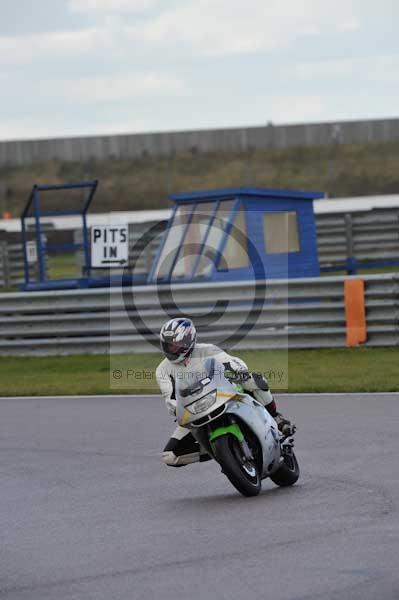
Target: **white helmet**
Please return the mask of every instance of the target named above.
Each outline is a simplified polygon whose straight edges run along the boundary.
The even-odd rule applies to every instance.
[[[185,318],[177,318],[170,320],[163,325],[160,332],[160,338],[161,348],[168,360],[174,364],[179,363],[186,359],[192,352],[194,348],[196,339],[196,329],[191,319]]]

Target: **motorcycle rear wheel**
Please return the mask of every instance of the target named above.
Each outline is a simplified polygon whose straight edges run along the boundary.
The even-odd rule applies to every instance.
[[[261,476],[259,472],[259,468],[255,461],[250,461],[246,460],[242,453],[241,447],[236,437],[232,435],[224,435],[216,439],[213,443],[215,458],[222,468],[222,470],[234,487],[243,495],[249,497],[259,495],[261,488]]]

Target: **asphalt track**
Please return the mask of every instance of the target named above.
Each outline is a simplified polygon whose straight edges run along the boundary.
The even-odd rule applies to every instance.
[[[0,399],[0,599],[59,600],[175,600],[179,599],[280,600],[381,600],[399,598],[399,394],[325,396],[283,396],[279,406],[298,424],[297,455],[303,472],[297,486],[282,490],[265,480],[261,496],[249,500],[240,496],[220,472],[217,463],[209,462],[179,469],[169,469],[160,462],[160,452],[174,425],[158,398],[111,397],[107,398]]]

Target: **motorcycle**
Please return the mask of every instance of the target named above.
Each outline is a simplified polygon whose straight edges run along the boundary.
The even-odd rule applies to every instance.
[[[203,369],[193,374],[189,385],[184,382],[176,382],[176,415],[179,425],[189,429],[201,447],[201,453],[206,453],[220,464],[222,471],[238,491],[245,496],[255,496],[260,493],[262,480],[269,477],[277,486],[292,486],[299,478],[299,466],[293,449],[294,445],[293,432],[284,436],[279,430],[276,422],[263,405],[243,390],[242,386],[226,378],[224,365],[213,357],[206,360]]]

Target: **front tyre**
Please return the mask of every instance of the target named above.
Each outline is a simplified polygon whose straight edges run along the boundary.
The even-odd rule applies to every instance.
[[[293,451],[291,451],[283,453],[284,462],[283,462],[278,470],[274,474],[270,475],[270,478],[276,485],[284,487],[289,486],[295,484],[299,477],[300,472],[298,462],[295,455]]]
[[[258,466],[255,461],[246,459],[243,453],[238,439],[232,435],[224,435],[217,438],[212,442],[215,458],[222,468],[223,473],[225,474],[235,488],[243,495],[248,497],[259,495],[261,488],[261,479]]]

